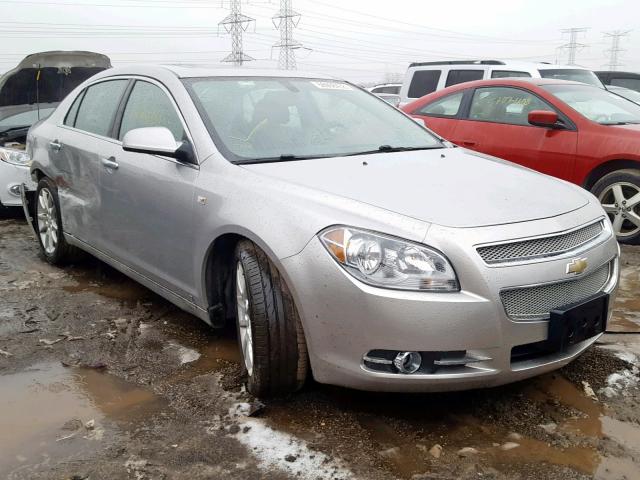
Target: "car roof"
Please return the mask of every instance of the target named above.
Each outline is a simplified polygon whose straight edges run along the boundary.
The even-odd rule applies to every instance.
[[[270,69],[254,68],[245,66],[235,68],[223,65],[219,66],[214,65],[210,66],[192,65],[178,65],[164,64],[160,65],[152,64],[136,64],[123,67],[117,67],[106,72],[101,76],[132,75],[145,75],[154,76],[159,75],[163,76],[169,72],[180,78],[217,77],[268,77],[291,78],[307,78],[336,79],[325,74],[309,72],[289,71]]]
[[[458,84],[438,91],[438,93],[447,90],[474,88],[485,86],[518,86],[525,87],[555,85],[574,85],[598,87],[580,82],[574,81],[564,80],[549,78],[528,78],[517,77],[513,78],[492,79],[471,81]]]
[[[452,67],[461,66],[489,66],[495,69],[520,69],[524,70],[535,69],[541,70],[556,69],[588,70],[586,68],[578,66],[552,64],[545,62],[531,62],[503,60],[490,60],[451,60],[428,62],[417,62],[410,64],[410,67],[441,66],[448,66]]]

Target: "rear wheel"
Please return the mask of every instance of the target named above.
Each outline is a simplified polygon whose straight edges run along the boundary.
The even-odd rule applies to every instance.
[[[80,250],[75,247],[68,244],[65,239],[63,233],[57,189],[54,183],[49,178],[43,178],[38,184],[36,196],[36,217],[35,221],[38,238],[42,254],[49,263],[60,266],[76,259],[80,256]]]
[[[622,243],[638,245],[640,241],[640,170],[628,169],[610,173],[599,180],[592,189],[592,193],[598,197],[604,209],[611,220],[617,239]]]
[[[236,249],[234,275],[238,336],[243,362],[243,368],[246,373],[248,391],[259,397],[270,397],[288,394],[302,388],[307,375],[308,361],[306,345],[301,323],[292,297],[280,273],[263,251],[250,241],[244,240],[237,245]]]

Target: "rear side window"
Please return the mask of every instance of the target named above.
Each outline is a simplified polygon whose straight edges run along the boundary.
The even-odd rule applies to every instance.
[[[439,99],[432,103],[424,106],[413,114],[418,115],[435,116],[452,117],[457,116],[464,96],[464,91],[452,94]]]
[[[75,126],[76,119],[79,107],[85,92],[86,91],[82,91],[77,97],[73,103],[65,118],[64,125],[71,126]]]
[[[165,92],[157,86],[148,82],[142,81],[137,81],[132,90],[123,114],[119,135],[120,141],[128,131],[138,128],[153,127],[164,127],[169,129],[173,135],[176,141],[181,141],[184,136],[184,130],[180,119],[173,104]]]
[[[553,110],[553,108],[531,93],[527,91],[519,89],[504,87],[490,87],[486,88],[479,88],[474,92],[469,115],[470,120],[486,121],[497,123],[528,126],[528,113],[534,110]]]
[[[408,95],[409,98],[418,98],[433,92],[437,90],[438,84],[440,78],[441,72],[440,70],[423,70],[419,71],[415,71],[410,84]]]
[[[484,70],[450,70],[448,74],[446,83],[446,87],[466,82],[483,79],[484,75]]]
[[[530,78],[532,77],[530,73],[521,71],[515,71],[497,70],[493,70],[491,74],[491,78]]]
[[[128,80],[109,80],[91,86],[87,89],[77,114],[75,123],[75,127],[84,131],[104,136],[110,136],[110,130],[123,93],[128,83]]]
[[[611,85],[623,87],[638,91],[640,92],[640,79],[626,78],[618,78],[612,77],[610,83]]]

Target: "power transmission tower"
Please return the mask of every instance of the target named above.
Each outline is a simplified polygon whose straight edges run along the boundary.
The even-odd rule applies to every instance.
[[[255,59],[243,53],[243,33],[247,30],[249,25],[256,20],[241,13],[241,0],[230,0],[230,14],[219,23],[219,27],[221,26],[231,35],[232,43],[232,51],[228,56],[221,60],[223,62],[233,63],[237,66],[241,66],[244,62],[253,60]]]
[[[609,54],[609,63],[604,66],[608,66],[610,71],[615,71],[619,67],[624,65],[619,61],[620,53],[624,51],[624,49],[620,48],[620,42],[621,38],[629,35],[630,31],[621,31],[617,30],[612,32],[604,32],[605,37],[611,38],[611,48],[604,52]]]
[[[587,45],[578,42],[578,34],[588,31],[588,28],[571,28],[562,30],[563,34],[569,34],[569,42],[559,48],[568,50],[568,65],[576,65],[576,55],[577,51],[587,46]]]
[[[280,49],[279,56],[279,68],[287,70],[296,70],[296,65],[295,50],[301,48],[302,44],[293,39],[293,29],[298,26],[301,16],[300,14],[292,10],[292,0],[280,0],[280,10],[271,18],[276,29],[280,30],[280,41],[272,47]]]

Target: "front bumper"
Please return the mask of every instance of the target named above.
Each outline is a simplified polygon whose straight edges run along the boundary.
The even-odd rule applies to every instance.
[[[447,391],[496,386],[530,377],[559,368],[570,362],[596,341],[597,336],[576,344],[566,350],[515,361],[511,349],[544,341],[548,336],[548,320],[515,321],[507,316],[500,297],[500,291],[517,286],[551,283],[566,279],[567,260],[575,257],[575,253],[535,262],[493,268],[483,263],[473,246],[494,239],[518,238],[571,228],[594,219],[592,211],[523,224],[476,229],[450,229],[432,226],[425,243],[446,253],[458,273],[462,291],[454,293],[431,293],[387,290],[366,285],[353,278],[335,263],[318,239],[312,240],[300,254],[282,260],[283,268],[303,322],[314,378],[319,382],[366,390],[389,391]],[[433,352],[465,352],[470,357],[481,360],[463,367],[437,369],[434,373],[399,374],[374,371],[362,359],[373,350]],[[619,252],[614,236],[609,235],[580,255],[587,255],[592,265],[617,264]],[[606,289],[614,296],[617,285],[617,266]]]
[[[20,194],[20,184],[27,184],[27,188],[35,190],[36,187],[30,176],[29,167],[15,165],[0,161],[0,204],[9,207],[20,207],[22,204]]]

